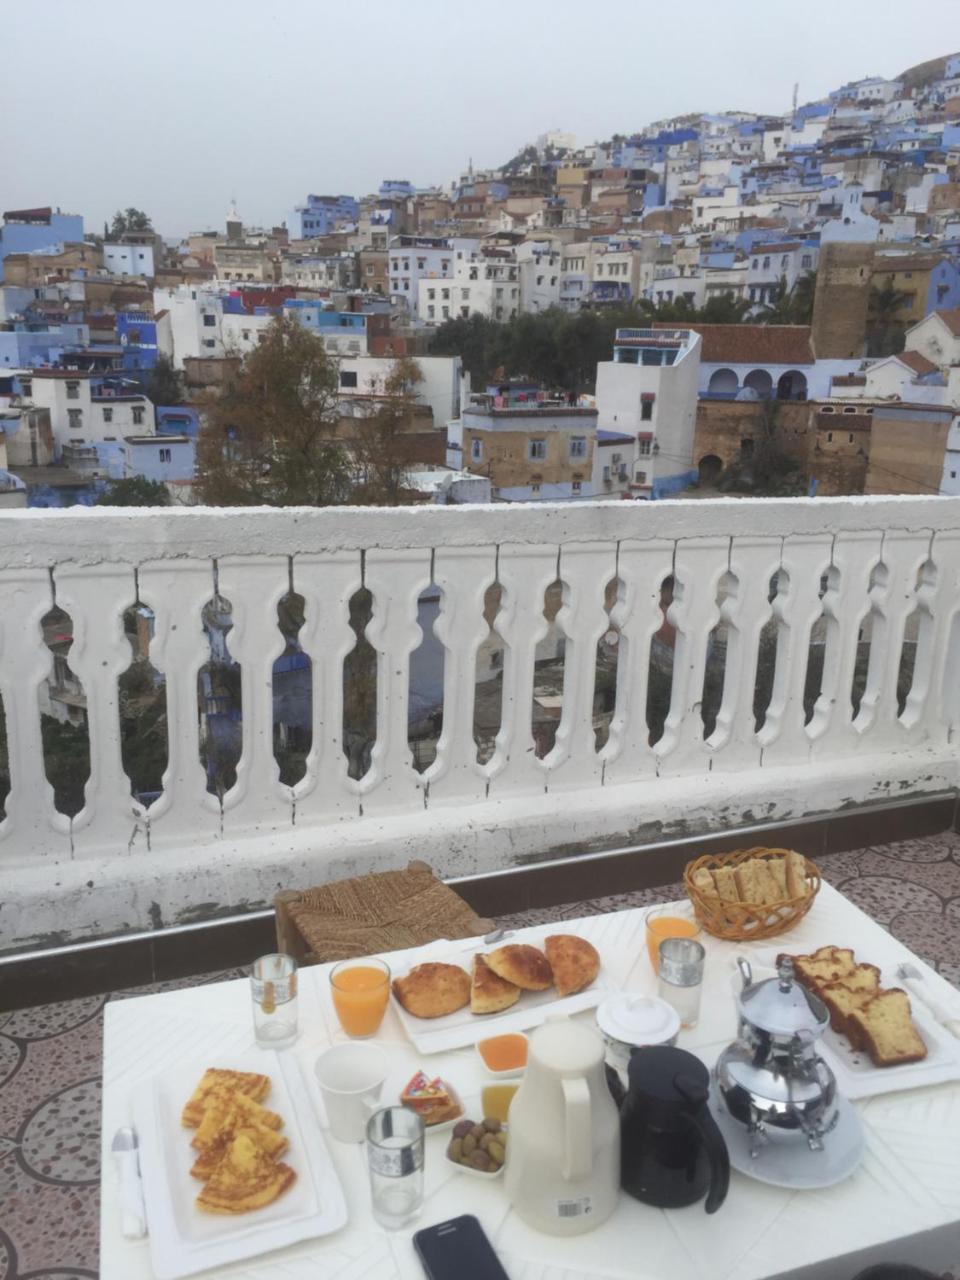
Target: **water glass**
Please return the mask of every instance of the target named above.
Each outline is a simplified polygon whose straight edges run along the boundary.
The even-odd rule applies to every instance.
[[[696,1026],[699,1016],[705,961],[705,948],[693,938],[681,937],[664,938],[659,944],[659,980],[658,995],[674,1008],[680,1018],[682,1029],[691,1029]]]
[[[378,1224],[389,1230],[402,1228],[416,1217],[422,1208],[424,1195],[424,1177],[423,1172],[425,1127],[422,1118],[413,1110],[400,1106],[392,1106],[376,1111],[367,1123],[367,1148],[373,1215]]]
[[[645,919],[646,942],[649,957],[654,973],[658,972],[659,956],[659,946],[664,939],[677,937],[696,939],[700,933],[700,927],[688,905],[678,904],[669,904],[650,909],[647,913]]]
[[[258,958],[251,967],[251,989],[256,1044],[261,1048],[279,1049],[287,1047],[296,1040],[298,1028],[297,984],[297,963],[293,957],[283,954],[272,954]]]

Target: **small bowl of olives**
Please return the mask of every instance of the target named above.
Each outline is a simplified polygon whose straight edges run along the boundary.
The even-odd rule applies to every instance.
[[[454,1124],[446,1150],[446,1159],[461,1172],[487,1179],[498,1177],[502,1173],[506,1156],[507,1136],[506,1129],[499,1119],[487,1117],[478,1122],[465,1118]]]

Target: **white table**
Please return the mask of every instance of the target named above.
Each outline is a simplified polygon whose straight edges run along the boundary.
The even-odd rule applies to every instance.
[[[716,1215],[706,1216],[701,1203],[681,1210],[659,1211],[623,1195],[615,1215],[597,1231],[570,1239],[548,1237],[527,1228],[511,1210],[499,1180],[487,1184],[458,1174],[443,1162],[444,1134],[427,1137],[426,1202],[418,1227],[471,1211],[480,1219],[513,1280],[759,1280],[774,1276],[813,1280],[846,1280],[867,1265],[881,1261],[910,1261],[938,1271],[960,1261],[960,1084],[944,1084],[858,1102],[866,1132],[868,1152],[856,1174],[830,1190],[793,1192],[764,1185],[733,1172],[727,1201]],[[249,986],[241,980],[108,1003],[105,1014],[100,1280],[152,1280],[147,1242],[122,1239],[116,1172],[108,1147],[117,1128],[130,1122],[130,1094],[137,1081],[189,1056],[244,1051],[253,1044]],[[246,1280],[395,1280],[423,1280],[407,1231],[391,1234],[378,1229],[370,1213],[364,1149],[328,1141],[350,1208],[350,1223],[337,1234],[203,1274]],[[860,958],[885,966],[910,957],[905,948],[826,883],[812,911],[788,936],[790,950],[809,950],[828,943],[854,946]],[[704,937],[708,956],[701,1022],[694,1032],[682,1033],[680,1045],[697,1053],[709,1066],[736,1032],[730,981],[733,957],[752,948]],[[472,1048],[418,1058],[391,1008],[377,1038],[388,1047],[393,1068],[384,1095],[395,1094],[419,1065],[451,1079],[469,1104],[487,1082]],[[302,971],[299,1041],[289,1052],[309,1062],[344,1033],[326,1020],[318,994],[329,967]],[[626,989],[652,993],[655,981],[644,951],[611,955],[601,946],[605,967]],[[960,1014],[960,993],[917,960],[939,999]],[[600,918],[622,934],[644,914],[636,910]],[[402,962],[414,964],[417,952],[407,952]]]

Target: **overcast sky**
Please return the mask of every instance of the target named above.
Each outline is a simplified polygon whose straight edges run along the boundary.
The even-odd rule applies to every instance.
[[[872,74],[891,76],[918,62],[960,49],[960,0],[928,0],[917,13],[899,0],[725,0],[609,0],[597,5],[553,0],[167,0],[148,7],[115,0],[44,0],[36,4],[3,3],[3,116],[0,209],[49,204],[83,214],[94,231],[118,206],[145,208],[165,236],[222,225],[232,195],[247,224],[276,224],[308,192],[362,194],[389,176],[427,185],[449,181],[472,159],[476,167],[499,165],[541,132],[559,127],[587,142],[634,130],[657,118],[694,110],[786,111],[797,80],[802,103],[848,80]]]

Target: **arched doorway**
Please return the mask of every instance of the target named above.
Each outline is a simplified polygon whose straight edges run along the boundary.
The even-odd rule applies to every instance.
[[[740,387],[736,373],[728,368],[714,370],[710,377],[708,387],[708,394],[734,397]]]
[[[777,388],[777,398],[781,400],[805,400],[807,396],[807,381],[805,375],[797,370],[789,370],[779,377]]]
[[[768,371],[763,369],[754,369],[744,378],[744,386],[754,391],[759,399],[766,399],[771,396],[773,385],[772,377]]]
[[[716,455],[705,455],[698,462],[699,481],[702,486],[711,486],[716,483],[723,469],[722,459]]]

